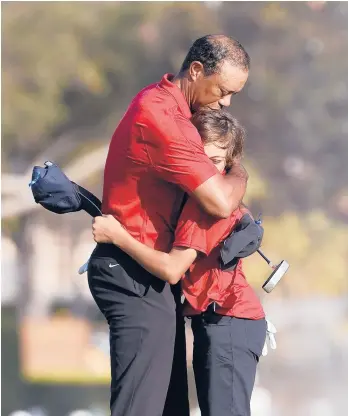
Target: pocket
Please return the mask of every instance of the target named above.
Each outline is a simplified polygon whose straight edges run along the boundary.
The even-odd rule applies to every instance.
[[[266,319],[261,319],[259,320],[245,320],[245,329],[247,346],[249,350],[253,353],[258,361],[261,356],[263,347],[266,340]]]
[[[121,265],[113,257],[92,257],[88,267],[88,273],[89,279],[92,283],[92,286],[96,288],[102,286],[104,290],[108,289],[111,290],[127,292],[128,294],[141,297],[145,296],[148,290],[149,286],[142,276],[130,276]]]

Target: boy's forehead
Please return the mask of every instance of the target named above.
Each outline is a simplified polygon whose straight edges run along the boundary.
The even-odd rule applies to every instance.
[[[222,147],[217,145],[217,144],[213,142],[204,145],[204,149],[205,153],[209,155],[211,157],[215,156],[218,157],[225,157],[226,155],[227,149],[222,148]]]

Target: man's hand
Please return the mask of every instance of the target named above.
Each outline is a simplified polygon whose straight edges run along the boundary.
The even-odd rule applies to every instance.
[[[127,232],[117,220],[111,215],[104,215],[102,216],[98,216],[93,219],[92,227],[92,231],[94,239],[97,243],[109,243],[117,245],[122,239]]]
[[[267,341],[269,344],[271,349],[275,350],[277,346],[275,338],[275,335],[277,331],[275,327],[270,321],[266,319],[267,326],[266,333],[266,338],[264,346],[262,352],[262,356],[266,356],[268,354],[268,350]]]
[[[216,174],[197,187],[193,193],[194,196],[205,210],[208,213],[213,216],[220,218],[228,218],[234,210],[238,208],[244,196],[246,190],[248,175],[243,166],[239,163],[235,163],[226,175]]]
[[[227,174],[236,177],[242,178],[247,182],[249,178],[248,172],[246,170],[244,166],[243,166],[241,162],[241,158],[234,158],[232,165],[230,169],[228,169]]]

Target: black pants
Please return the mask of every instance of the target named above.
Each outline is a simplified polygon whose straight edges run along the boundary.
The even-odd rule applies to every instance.
[[[112,416],[162,416],[171,375],[174,347],[176,324],[176,318],[174,298],[169,286],[147,272],[122,251],[111,245],[98,245],[92,255],[88,270],[88,280],[91,293],[99,308],[107,320],[110,330],[111,382],[111,394],[110,407]]]
[[[258,320],[250,320],[218,315],[212,312],[192,318],[192,327],[194,338],[193,364],[198,400],[202,416],[250,416],[250,401],[255,379],[257,365],[264,345],[266,334],[266,323],[264,319]]]
[[[163,416],[189,416],[190,414],[187,370],[186,347],[185,324],[182,312],[181,297],[181,289],[180,283],[171,287],[174,297],[176,305],[176,332],[174,354],[171,376],[170,383],[166,400]]]

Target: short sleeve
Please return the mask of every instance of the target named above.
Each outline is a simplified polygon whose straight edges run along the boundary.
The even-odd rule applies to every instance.
[[[194,198],[189,198],[183,209],[178,221],[177,227],[175,233],[175,238],[173,247],[182,247],[193,248],[207,255],[226,238],[242,216],[241,210],[238,209],[233,212],[229,218],[223,219],[218,219],[206,213],[195,200]]]
[[[208,254],[207,229],[209,228],[209,224],[204,220],[208,217],[193,198],[189,198],[185,205],[179,218],[175,233],[175,239],[172,247],[181,247],[192,248],[206,255]]]
[[[199,133],[189,120],[180,114],[174,112],[167,114],[159,113],[157,119],[145,124],[140,127],[141,133],[151,165],[162,179],[168,182],[174,183],[182,188],[188,193],[192,193],[195,189],[206,181],[211,177],[218,173],[217,169],[205,153]]]

